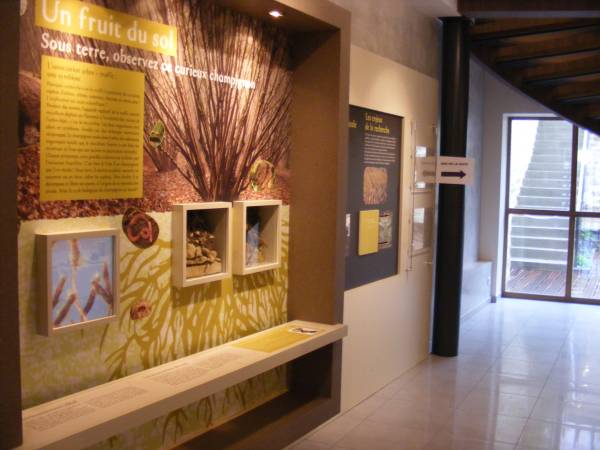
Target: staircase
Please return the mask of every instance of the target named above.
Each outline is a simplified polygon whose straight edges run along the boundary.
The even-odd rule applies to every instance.
[[[536,100],[571,123],[600,136],[600,0],[489,0],[457,0],[458,11],[470,21],[469,38],[471,53],[498,75],[531,98]],[[512,215],[507,243],[511,272],[507,284],[512,292],[534,292],[538,294],[556,296],[573,295],[565,290],[569,240],[569,218],[552,215],[528,215],[524,212]],[[563,211],[570,207],[570,133],[560,129],[566,122],[541,122],[528,168],[516,176],[518,192],[511,192],[510,207],[518,210]],[[582,175],[578,180],[578,211],[600,211],[600,166],[595,166],[600,158],[587,146],[587,162],[582,158],[579,163]],[[582,275],[581,283],[591,283],[592,294],[587,286],[585,298],[597,298],[596,286],[597,280]],[[578,283],[577,254],[579,250],[575,247],[573,290]],[[592,225],[586,224],[585,231],[600,234]],[[579,221],[574,233],[578,236]]]
[[[600,133],[600,20],[597,16],[592,18],[488,19],[476,19],[470,29],[470,42],[472,52],[495,72],[530,97],[535,99],[568,120],[595,133]],[[479,2],[480,6],[497,4],[497,1]],[[539,2],[520,1],[513,4],[531,4]],[[565,5],[573,1],[561,0]],[[587,2],[597,4],[600,8],[600,2]]]
[[[516,201],[516,208],[521,209],[550,210],[568,210],[570,198],[571,146],[572,126],[566,121],[541,121],[538,127],[533,152]],[[565,270],[567,263],[569,221],[568,217],[536,216],[513,216],[511,221],[509,253],[512,268],[543,270]]]

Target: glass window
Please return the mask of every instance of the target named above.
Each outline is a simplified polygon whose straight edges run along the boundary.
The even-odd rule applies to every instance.
[[[547,297],[569,300],[575,299],[600,300],[600,137],[583,129],[578,129],[566,121],[546,118],[510,118],[509,123],[510,137],[507,200],[507,226],[505,238],[505,274],[504,293],[509,296],[522,297],[532,296]],[[577,167],[572,169],[573,161],[577,161]]]
[[[596,135],[585,130],[580,129],[578,135],[577,174],[577,199],[576,210],[587,212],[600,212],[600,138]]]
[[[569,218],[558,216],[524,215],[511,214],[509,218],[508,245],[506,263],[506,277],[505,290],[510,293],[529,294],[549,296],[565,296],[568,254],[569,226]]]
[[[600,300],[600,218],[577,218],[575,228],[575,244],[573,266],[572,297],[579,298]]]
[[[563,120],[552,120],[512,119],[511,123],[510,144],[510,166],[509,207],[515,209],[544,210],[569,210],[570,204],[570,194],[571,160],[573,137],[573,128],[571,124]]]

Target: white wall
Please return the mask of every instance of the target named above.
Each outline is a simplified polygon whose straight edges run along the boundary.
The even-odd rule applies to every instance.
[[[466,156],[475,159],[475,175],[473,184],[465,187],[465,196],[463,260],[461,302],[461,319],[465,320],[490,301],[491,264],[480,260],[479,249],[481,198],[481,164],[483,153],[484,121],[484,106],[486,97],[484,82],[485,68],[472,56],[470,62],[469,104],[466,149]]]
[[[484,77],[485,96],[484,113],[484,128],[481,194],[480,236],[480,259],[492,261],[492,297],[501,296],[503,246],[505,191],[506,159],[506,116],[513,114],[552,114],[548,109],[526,96],[502,80],[498,76],[486,69]]]
[[[344,340],[342,382],[342,410],[346,410],[370,395],[428,356],[429,348],[429,333],[432,280],[431,254],[419,255],[409,262],[407,254],[411,239],[410,221],[412,206],[411,188],[412,182],[412,154],[415,144],[437,148],[435,129],[438,119],[438,84],[437,80],[353,45],[351,52],[350,83],[350,103],[404,117],[403,140],[401,203],[401,274],[345,292],[344,323],[349,324],[349,336]],[[411,135],[411,123],[415,126],[416,136]],[[413,268],[409,271],[405,270],[409,266]],[[430,200],[433,205],[433,193]]]
[[[441,24],[437,19],[438,15],[431,14],[434,10],[433,5],[445,0],[330,0],[352,12],[351,33],[351,43],[357,46],[380,55],[425,74],[437,78],[439,74],[440,58],[440,36]],[[425,13],[418,10],[414,7],[424,1],[430,2],[429,12]]]

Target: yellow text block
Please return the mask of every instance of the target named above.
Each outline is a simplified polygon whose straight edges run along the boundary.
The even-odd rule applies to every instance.
[[[290,331],[294,327],[284,327],[267,331],[258,335],[249,337],[240,341],[240,342],[233,344],[233,346],[246,349],[271,353],[300,342],[310,338],[311,336]]]
[[[358,255],[365,255],[378,252],[379,232],[379,210],[364,210],[359,212],[359,236]]]
[[[41,95],[40,201],[135,198],[142,197],[143,181],[144,75],[139,72],[129,71],[42,55],[41,75],[42,84]]]
[[[35,22],[38,26],[58,31],[87,37],[150,51],[158,52],[172,56],[177,56],[177,28],[175,27],[151,21],[88,3],[76,0],[36,0],[36,11]]]

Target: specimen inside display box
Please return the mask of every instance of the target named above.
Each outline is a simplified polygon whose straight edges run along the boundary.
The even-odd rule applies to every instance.
[[[118,307],[119,252],[118,229],[110,229],[67,233],[45,233],[37,235],[37,242],[39,258],[40,284],[40,302],[38,322],[38,333],[47,336],[57,333],[81,328],[93,324],[103,323],[116,318]]]
[[[222,259],[216,244],[215,227],[211,225],[208,210],[201,210],[199,211],[188,211],[187,223],[186,246],[186,274],[187,278],[192,278],[222,272]]]
[[[246,232],[246,249],[245,262],[246,266],[254,266],[265,262],[265,255],[268,245],[262,237],[261,234],[265,227],[264,220],[262,220],[259,207],[251,207],[247,209]]]
[[[176,287],[184,287],[222,279],[230,276],[230,218],[231,204],[227,202],[209,202],[203,203],[173,205],[173,281]]]
[[[280,266],[281,226],[281,200],[249,200],[234,202],[234,274],[243,275],[276,268]]]

